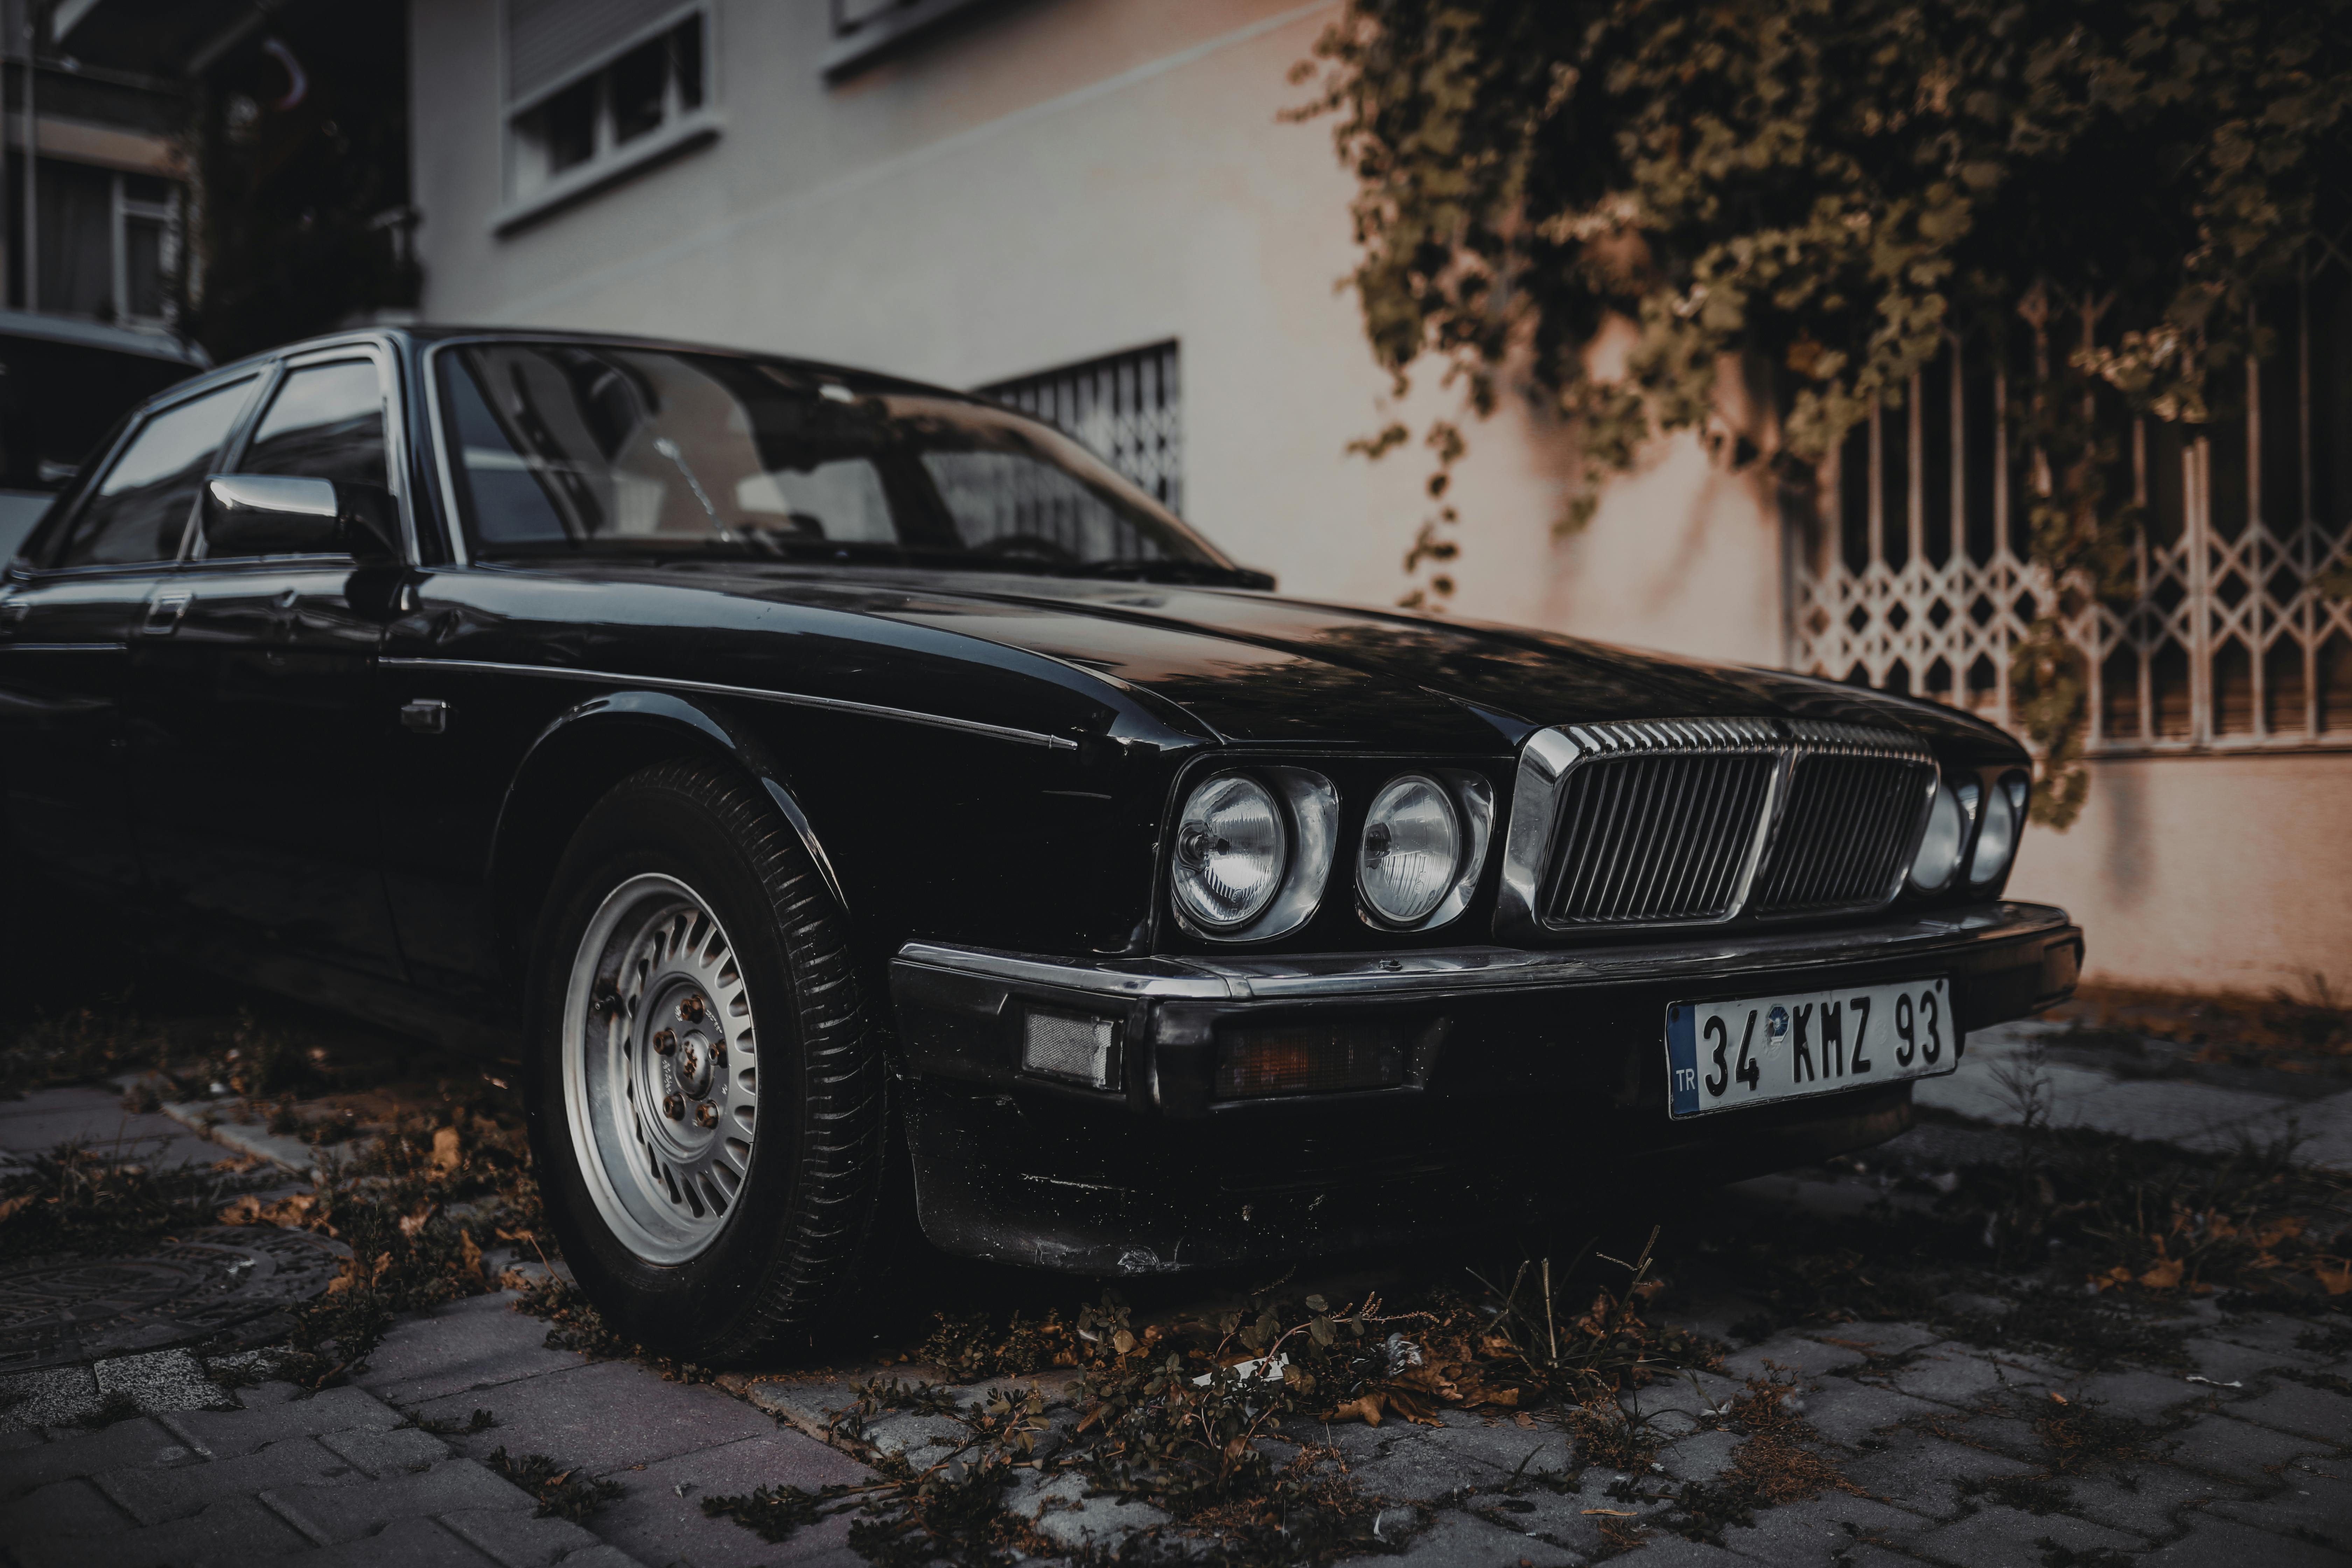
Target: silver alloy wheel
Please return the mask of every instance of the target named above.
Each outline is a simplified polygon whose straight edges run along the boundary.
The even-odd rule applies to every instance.
[[[618,1241],[648,1263],[676,1264],[698,1256],[717,1238],[750,1175],[757,1131],[757,1044],[751,1003],[730,941],[704,899],[674,877],[645,873],[613,889],[586,926],[573,960],[564,996],[563,1071],[566,1110],[575,1154],[599,1213]]]

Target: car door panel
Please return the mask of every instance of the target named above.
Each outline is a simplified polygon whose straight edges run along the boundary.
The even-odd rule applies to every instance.
[[[132,687],[129,646],[152,604],[168,599],[195,495],[243,417],[258,378],[244,375],[196,388],[145,414],[104,456],[90,484],[66,503],[72,510],[55,521],[56,538],[40,540],[32,573],[8,585],[0,610],[0,802],[20,854],[69,886],[111,897],[129,897],[142,881],[124,769],[125,705]]]
[[[382,635],[383,588],[345,556],[210,559],[197,541],[197,553],[168,588],[180,605],[154,605],[131,641],[132,696],[127,719],[132,817],[160,904],[176,920],[226,924],[243,942],[394,980],[405,974],[382,881],[379,755],[395,723],[373,664]],[[236,456],[236,470],[384,482],[390,361],[360,348],[290,362],[269,387],[251,437]]]

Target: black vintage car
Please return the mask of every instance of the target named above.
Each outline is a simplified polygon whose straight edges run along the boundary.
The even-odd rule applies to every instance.
[[[1067,437],[982,399],[850,370],[710,349],[560,333],[417,329],[329,337],[214,371],[153,399],[94,458],[0,583],[0,718],[8,871],[105,907],[113,923],[266,984],[499,1055],[521,1047],[551,1222],[582,1281],[632,1336],[706,1356],[740,1352],[851,1301],[904,1215],[949,1252],[1101,1275],[1155,1272],[1409,1241],[1635,1183],[1734,1177],[1872,1144],[1909,1123],[1913,1079],[1952,1069],[1969,1031],[2066,996],[2082,942],[2063,911],[2001,900],[2027,801],[2028,757],[2003,734],[1953,710],[1812,679],[1626,653],[1545,634],[1282,599]]]

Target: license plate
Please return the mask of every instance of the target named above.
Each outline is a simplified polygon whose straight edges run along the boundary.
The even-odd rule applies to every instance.
[[[1675,1004],[1668,1008],[1666,1030],[1671,1115],[1682,1117],[1949,1072],[1957,1068],[1961,1038],[1952,1025],[1947,978],[1937,978],[1731,1001]]]

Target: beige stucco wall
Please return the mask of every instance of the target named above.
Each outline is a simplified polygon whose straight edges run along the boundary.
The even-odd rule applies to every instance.
[[[1333,288],[1352,264],[1344,175],[1325,123],[1283,124],[1276,114],[1306,95],[1285,79],[1337,8],[1254,0],[1028,0],[830,90],[814,68],[828,36],[819,0],[726,0],[717,16],[723,133],[716,142],[502,239],[488,226],[501,198],[494,8],[470,0],[421,0],[412,9],[417,75],[416,172],[430,317],[650,331],[832,358],[965,386],[1173,337],[1182,343],[1188,515],[1221,544],[1297,593],[1389,605],[1408,586],[1400,562],[1426,509],[1418,449],[1370,464],[1342,450],[1391,416],[1387,379],[1370,362],[1354,300]],[[1459,613],[1727,657],[1770,661],[1780,649],[1774,535],[1746,481],[1712,472],[1695,444],[1679,444],[1617,493],[1586,538],[1555,541],[1565,453],[1516,411],[1474,432],[1475,456],[1463,476]],[[1416,420],[1454,405],[1419,394],[1399,410]]]
[[[1170,338],[1181,342],[1188,516],[1233,553],[1307,595],[1386,605],[1406,586],[1399,562],[1426,509],[1417,448],[1370,465],[1342,448],[1400,414],[1416,424],[1448,406],[1426,384],[1399,407],[1365,349],[1354,300],[1333,286],[1352,266],[1349,195],[1325,123],[1282,124],[1277,112],[1305,95],[1284,79],[1338,7],[1248,0],[1015,0],[835,89],[817,79],[828,27],[823,0],[719,0],[716,98],[726,121],[718,141],[503,238],[490,231],[501,197],[495,6],[479,0],[414,0],[415,169],[429,317],[635,331],[807,354],[968,386]],[[2018,891],[2069,905],[2088,926],[2095,977],[2258,989],[2321,973],[2352,992],[2352,757],[2101,763],[2089,813],[2070,836],[2030,835]],[[1573,540],[1555,537],[1571,460],[1565,437],[1514,408],[1477,427],[1455,493],[1464,519],[1457,613],[1725,659],[1777,664],[1783,651],[1779,532],[1751,479],[1713,466],[1694,440],[1665,442],[1641,472],[1613,484],[1592,527]]]
[[[2084,815],[2069,832],[2029,831],[2012,882],[2014,895],[2064,904],[2086,930],[2090,978],[2173,989],[2219,989],[2263,994],[2280,989],[2308,1000],[2317,975],[2341,1005],[2352,996],[2352,753],[2108,760],[2096,763]]]

